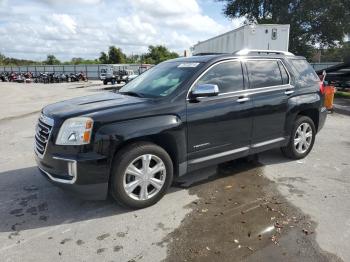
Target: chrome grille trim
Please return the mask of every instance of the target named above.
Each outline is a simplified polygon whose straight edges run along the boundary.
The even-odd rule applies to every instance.
[[[36,126],[35,139],[34,149],[37,155],[42,159],[46,151],[47,143],[49,140],[54,123],[54,120],[42,114],[41,114],[39,118]]]

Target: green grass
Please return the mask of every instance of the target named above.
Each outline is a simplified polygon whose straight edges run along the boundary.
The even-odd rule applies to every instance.
[[[345,98],[350,99],[350,92],[338,91],[335,93],[335,97],[341,98]]]

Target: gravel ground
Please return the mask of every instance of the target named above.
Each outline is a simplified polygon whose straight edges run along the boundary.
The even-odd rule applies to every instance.
[[[313,151],[306,159],[299,161],[289,161],[282,157],[277,149],[259,155],[255,162],[236,161],[209,168],[186,176],[175,182],[169,193],[157,205],[143,210],[133,211],[122,209],[111,201],[83,201],[71,197],[49,183],[40,175],[35,166],[32,149],[35,123],[42,106],[59,100],[104,91],[100,82],[57,84],[48,85],[0,83],[0,261],[176,261],[283,261],[350,261],[350,251],[347,244],[350,240],[350,192],[349,187],[350,117],[336,114],[329,115],[326,125],[318,136]]]

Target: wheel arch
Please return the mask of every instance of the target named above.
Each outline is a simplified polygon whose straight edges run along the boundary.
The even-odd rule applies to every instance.
[[[179,173],[183,174],[183,167],[180,172],[180,166],[182,167],[187,160],[186,149],[187,144],[186,135],[186,127],[177,115],[161,115],[144,118],[134,119],[121,122],[117,122],[109,124],[100,128],[98,132],[98,139],[103,144],[104,152],[108,159],[109,164],[108,181],[110,182],[111,175],[113,171],[113,166],[115,163],[115,157],[122,149],[131,144],[142,142],[147,142],[152,143],[162,148],[167,152],[171,159],[174,167],[173,173],[176,177]]]
[[[298,113],[296,117],[300,116],[306,116],[310,118],[314,123],[314,124],[316,131],[318,130],[319,122],[319,110],[315,108],[308,108],[310,109],[306,109],[299,112]]]
[[[178,171],[179,159],[179,150],[178,150],[176,141],[173,136],[172,136],[168,134],[157,134],[153,135],[150,135],[132,138],[129,139],[124,141],[120,144],[118,146],[114,152],[112,161],[111,162],[113,163],[118,153],[119,152],[126,147],[141,142],[152,143],[162,148],[167,152],[171,159],[173,163],[174,171],[174,176],[177,176],[179,169]]]

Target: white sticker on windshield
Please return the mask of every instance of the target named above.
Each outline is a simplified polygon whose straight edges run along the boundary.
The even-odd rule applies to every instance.
[[[191,68],[196,67],[200,64],[198,63],[183,63],[179,65],[178,64],[178,68],[189,68],[187,67]]]

